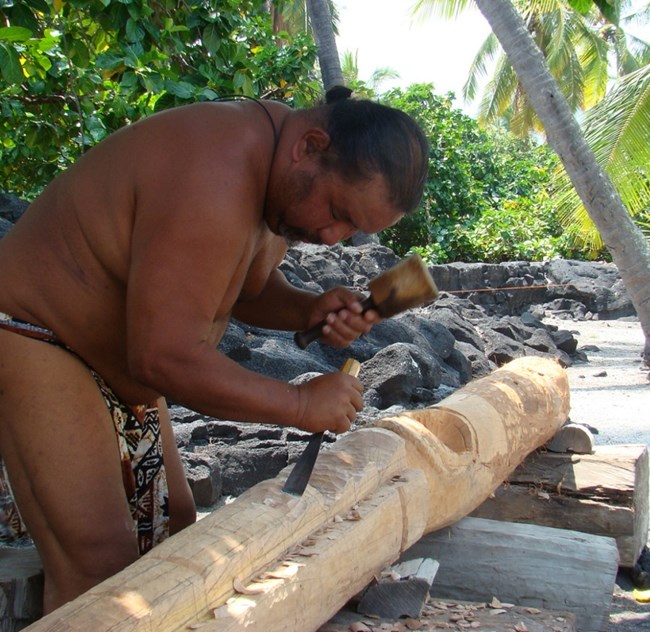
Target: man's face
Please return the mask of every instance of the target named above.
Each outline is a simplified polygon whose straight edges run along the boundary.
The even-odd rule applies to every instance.
[[[354,184],[345,180],[333,172],[315,167],[291,171],[283,184],[283,201],[274,220],[269,221],[270,229],[290,242],[295,241],[332,245],[352,236],[356,232],[376,233],[397,222],[403,214],[392,207],[382,176],[375,176],[369,180]]]

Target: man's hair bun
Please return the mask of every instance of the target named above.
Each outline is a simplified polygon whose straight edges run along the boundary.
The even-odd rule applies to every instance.
[[[326,104],[330,105],[347,99],[353,94],[352,90],[344,86],[336,85],[327,90],[325,96]]]

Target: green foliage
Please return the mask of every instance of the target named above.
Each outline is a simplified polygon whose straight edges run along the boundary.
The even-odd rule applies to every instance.
[[[453,107],[453,96],[434,96],[431,85],[416,85],[405,90],[393,90],[384,96],[388,103],[409,113],[418,120],[430,142],[429,176],[421,206],[418,210],[381,234],[382,243],[392,248],[400,255],[416,250],[430,262],[441,263],[451,261],[501,261],[511,259],[543,259],[567,253],[548,190],[557,159],[546,146],[537,146],[499,130],[484,130],[472,119]]]
[[[197,101],[207,101],[232,94],[274,98],[299,107],[313,100],[320,90],[314,72],[316,49],[310,36],[300,33],[290,37],[287,33],[273,34],[270,16],[264,9],[262,0],[224,1],[192,0],[180,3],[173,0],[41,0],[0,1],[0,16],[6,27],[0,29],[0,127],[0,177],[4,189],[33,198],[52,177],[85,150],[119,127],[159,110]]]

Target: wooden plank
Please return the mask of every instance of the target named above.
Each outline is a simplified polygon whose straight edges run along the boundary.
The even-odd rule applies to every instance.
[[[614,539],[573,531],[554,529],[535,525],[511,523],[475,518],[465,518],[454,525],[425,536],[405,553],[401,559],[430,556],[440,561],[440,568],[431,589],[432,598],[463,599],[489,602],[495,597],[502,602],[510,602],[518,605],[554,610],[568,610],[576,615],[578,629],[582,632],[606,630],[618,566],[618,553]]]
[[[536,452],[530,455],[494,493],[471,514],[475,517],[526,523],[576,530],[615,538],[618,546],[621,566],[633,567],[647,541],[649,516],[648,505],[649,488],[648,451],[646,445],[608,445],[595,447],[594,454],[577,455]]]
[[[419,539],[423,532],[443,526],[474,509],[536,447],[549,440],[566,419],[568,411],[568,381],[562,368],[552,360],[531,357],[517,360],[457,392],[435,408],[412,412],[345,435],[319,457],[305,494],[299,498],[280,491],[291,467],[285,469],[277,478],[255,486],[234,501],[156,547],[132,565],[34,624],[31,632],[85,632],[96,629],[142,632],[168,632],[206,623],[216,630],[244,619],[255,630],[315,629],[333,614],[332,606],[344,604],[358,586],[342,578],[374,576],[390,559]],[[293,547],[316,536],[336,518],[365,506],[382,500],[349,534],[353,549],[339,549],[327,542],[320,556],[307,557],[295,580],[285,579],[259,600],[258,608],[244,607],[255,595],[239,595],[250,580],[286,556]],[[228,614],[217,622],[211,618],[214,610]],[[391,525],[386,536],[379,517]],[[306,624],[295,625],[286,616],[294,616]],[[335,575],[336,581],[329,583],[323,575]]]

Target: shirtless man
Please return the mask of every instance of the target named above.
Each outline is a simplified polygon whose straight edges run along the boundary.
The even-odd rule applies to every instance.
[[[292,426],[308,431],[346,432],[362,405],[362,386],[357,379],[336,371],[297,386],[247,371],[215,349],[231,316],[260,327],[301,331],[326,318],[321,340],[341,348],[377,323],[377,312],[362,313],[357,294],[341,287],[319,295],[293,288],[277,268],[291,239],[332,245],[360,230],[375,234],[418,206],[426,176],[428,152],[423,135],[405,114],[373,103],[342,98],[332,104],[295,111],[279,103],[248,100],[197,104],[164,111],[112,134],[51,183],[0,243],[0,452],[10,486],[4,483],[4,517],[17,532],[25,525],[41,556],[45,577],[44,607],[47,613],[128,565],[158,542],[195,521],[195,508],[174,439],[164,396],[208,416]],[[11,500],[21,513],[11,514]]]

